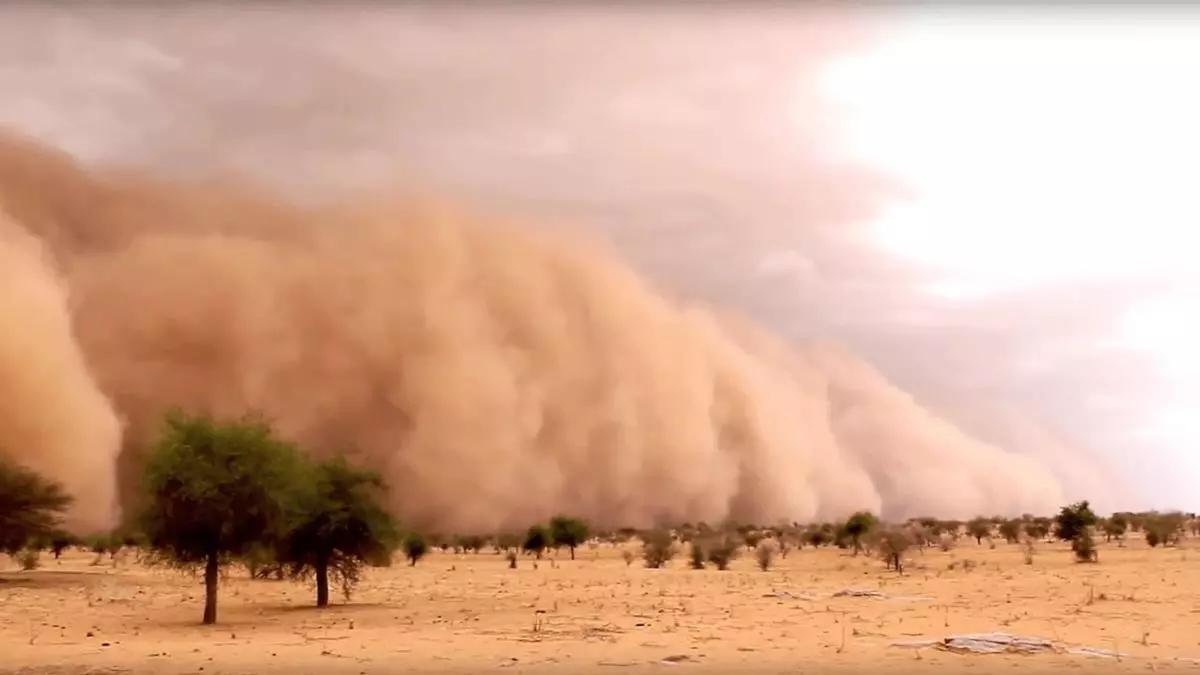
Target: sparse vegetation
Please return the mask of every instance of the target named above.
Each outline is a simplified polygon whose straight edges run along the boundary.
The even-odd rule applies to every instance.
[[[1090,530],[1085,528],[1079,532],[1072,542],[1072,549],[1078,562],[1086,562],[1093,563],[1098,562],[1098,552]]]

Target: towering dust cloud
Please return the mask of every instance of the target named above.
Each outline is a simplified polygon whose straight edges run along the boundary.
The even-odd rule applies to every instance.
[[[394,511],[411,524],[455,531],[513,529],[562,511],[602,524],[644,526],[661,521],[805,521],[867,508],[889,516],[1044,511],[1060,501],[1060,487],[1036,461],[971,439],[894,387],[866,363],[829,344],[795,348],[740,320],[667,300],[604,250],[536,232],[474,220],[445,208],[410,204],[301,209],[241,187],[160,183],[127,173],[86,170],[54,151],[12,137],[0,143],[0,326],[0,442],[5,452],[65,483],[78,498],[73,524],[92,528],[111,518],[116,485],[128,497],[139,456],[169,406],[228,417],[261,410],[281,432],[319,454],[345,452],[385,474]]]

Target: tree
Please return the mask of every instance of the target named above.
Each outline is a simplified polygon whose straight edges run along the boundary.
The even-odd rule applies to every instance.
[[[862,537],[877,526],[878,520],[873,514],[864,511],[858,512],[849,517],[844,526],[844,531],[852,543],[854,548],[854,554],[857,555],[862,549]]]
[[[63,530],[55,530],[49,535],[48,542],[48,547],[51,551],[55,559],[59,559],[63,551],[68,547],[80,545],[82,541],[80,538]]]
[[[1072,541],[1072,551],[1074,552],[1077,562],[1098,562],[1098,553],[1090,531],[1084,527]]]
[[[1031,539],[1038,540],[1044,540],[1049,535],[1051,527],[1051,520],[1044,518],[1037,518],[1033,520],[1025,523],[1024,528],[1026,533]]]
[[[977,539],[977,545],[981,544],[982,538],[991,536],[992,530],[992,522],[988,519],[981,517],[976,517],[967,523],[967,530],[968,534]]]
[[[1064,541],[1073,541],[1098,521],[1095,515],[1091,510],[1087,500],[1070,505],[1062,507],[1056,519],[1055,536]]]
[[[427,554],[429,547],[424,537],[418,533],[413,532],[406,535],[403,540],[401,546],[404,552],[406,559],[408,559],[411,566],[415,567],[416,563]]]
[[[540,525],[534,525],[529,528],[522,544],[522,550],[527,553],[534,553],[537,559],[541,559],[543,553],[549,544],[550,538],[546,528]]]
[[[251,417],[223,424],[208,417],[172,412],[167,416],[161,436],[150,452],[143,476],[145,504],[140,515],[141,528],[156,559],[191,570],[203,565],[205,582],[204,624],[215,623],[217,616],[217,593],[219,569],[257,543],[278,540],[284,535],[295,500],[297,487],[302,485],[302,460],[293,445],[276,438],[267,423]]]
[[[804,536],[804,541],[815,548],[832,543],[833,539],[833,532],[831,527],[813,525],[806,529]]]
[[[1106,542],[1116,538],[1119,542],[1124,535],[1127,529],[1127,521],[1122,517],[1118,515],[1114,515],[1103,522],[1102,527],[1106,537]]]
[[[556,516],[549,522],[549,535],[551,544],[556,547],[565,546],[569,548],[571,560],[575,560],[575,548],[588,539],[588,526],[583,520],[562,516]]]
[[[731,536],[727,535],[705,545],[708,561],[716,565],[717,569],[723,571],[727,570],[731,562],[737,558],[740,547],[738,542]]]
[[[0,549],[11,555],[23,548],[34,538],[50,536],[59,524],[61,513],[67,509],[72,500],[57,483],[43,478],[35,472],[0,459]]]
[[[310,484],[298,504],[297,513],[282,544],[278,561],[288,564],[291,577],[305,579],[315,577],[317,590],[316,606],[325,608],[328,604],[330,573],[339,582],[347,599],[358,580],[362,564],[388,565],[399,538],[395,523],[379,502],[385,486],[377,473],[352,467],[343,457],[318,463],[308,471]]]
[[[1020,520],[1010,519],[1001,523],[998,529],[1000,534],[1008,544],[1019,543],[1022,525]]]
[[[756,544],[755,551],[756,562],[762,571],[768,571],[773,562],[774,557],[777,547],[773,539],[762,539]]]

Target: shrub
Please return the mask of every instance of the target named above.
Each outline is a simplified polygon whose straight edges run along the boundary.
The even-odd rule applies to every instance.
[[[509,569],[517,569],[517,561],[518,557],[516,551],[510,549],[506,554],[506,558],[508,562]]]
[[[415,566],[419,560],[425,556],[428,552],[429,546],[424,538],[418,533],[413,532],[406,535],[402,540],[401,547],[407,560],[408,560],[411,566]]]
[[[1024,563],[1027,565],[1032,565],[1033,563],[1035,552],[1034,540],[1030,538],[1026,538],[1023,544]]]
[[[699,570],[704,569],[706,556],[703,547],[699,541],[692,541],[690,545],[689,563],[692,569]]]
[[[879,541],[879,549],[889,569],[894,569],[902,575],[903,555],[912,545],[912,539],[904,530],[897,528],[892,528],[882,532]]]
[[[1003,521],[998,528],[999,533],[1005,540],[1008,544],[1019,543],[1022,525],[1020,520],[1011,519]]]
[[[726,537],[710,542],[705,548],[709,562],[713,563],[718,569],[723,571],[727,569],[732,560],[736,559],[740,547],[739,542],[731,537]]]
[[[810,526],[805,532],[804,537],[804,541],[816,548],[832,543],[833,539],[832,531],[820,526]]]
[[[767,539],[759,541],[755,549],[755,556],[757,564],[762,571],[768,571],[773,562],[777,547],[773,540]]]
[[[643,533],[641,536],[643,543],[642,557],[647,568],[661,568],[675,555],[675,547],[670,533],[666,530],[658,529]]]
[[[27,571],[31,571],[37,569],[40,565],[40,551],[35,548],[25,548],[18,552],[15,557],[22,570]]]
[[[1087,500],[1070,505],[1062,507],[1055,519],[1055,536],[1064,541],[1074,541],[1085,531],[1097,521],[1095,514],[1091,511]]]
[[[1122,539],[1127,529],[1128,523],[1122,516],[1116,514],[1102,523],[1102,528],[1106,537],[1106,541],[1111,541],[1114,537],[1119,541]]]
[[[549,544],[550,538],[546,528],[540,525],[534,525],[529,528],[522,544],[522,550],[527,553],[533,553],[537,559],[541,559],[543,553]]]
[[[561,516],[557,516],[551,519],[549,526],[549,536],[550,542],[554,547],[567,546],[570,552],[570,559],[575,560],[575,548],[588,539],[588,526],[583,520]]]
[[[622,557],[627,567],[630,566],[633,561],[636,557],[633,551],[627,548],[622,550]]]
[[[1147,543],[1153,547],[1169,545],[1177,542],[1182,521],[1171,514],[1150,514],[1143,519],[1142,525]]]
[[[1092,535],[1088,529],[1083,529],[1072,542],[1072,549],[1078,562],[1098,562],[1098,553]]]

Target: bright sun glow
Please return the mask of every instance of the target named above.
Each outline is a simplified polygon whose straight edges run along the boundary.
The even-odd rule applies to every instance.
[[[1176,405],[1142,431],[1192,456],[1200,425],[1192,411],[1200,409],[1200,205],[1200,27],[1200,16],[1114,15],[1104,18],[1081,14],[1016,18],[964,12],[958,15],[908,17],[869,51],[833,64],[824,82],[828,96],[839,106],[849,152],[901,180],[909,192],[871,225],[880,246],[935,270],[941,278],[929,291],[963,300],[1054,283],[1101,281],[1145,283],[1156,289],[1115,328],[1112,340],[1154,356],[1172,383]]]

